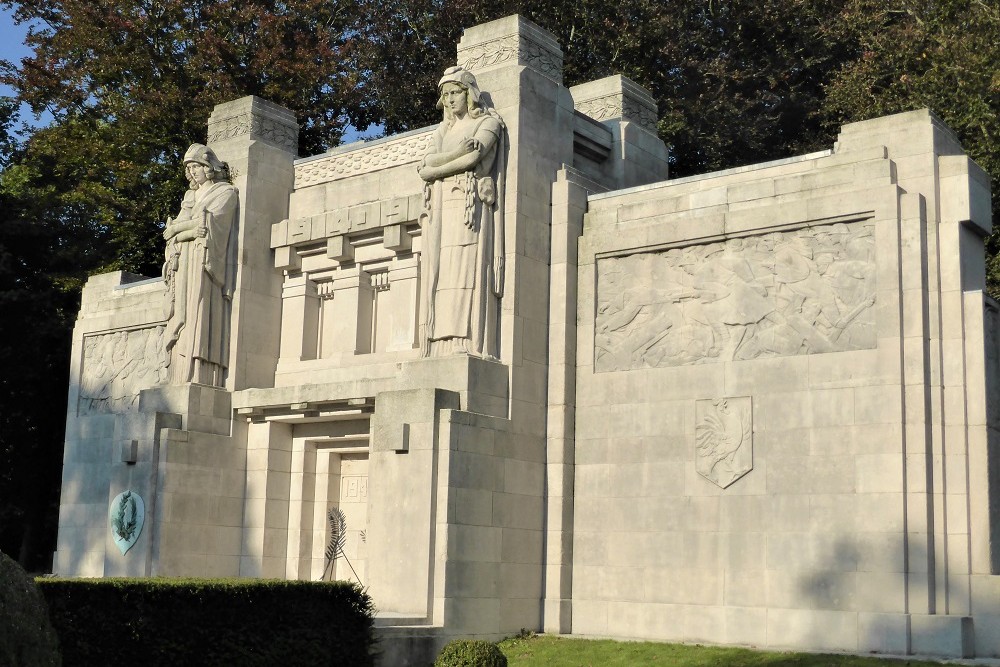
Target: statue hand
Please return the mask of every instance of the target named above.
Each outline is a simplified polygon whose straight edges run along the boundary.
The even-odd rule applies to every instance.
[[[465,152],[472,152],[480,150],[482,146],[481,142],[475,138],[466,138],[463,147],[465,150]]]
[[[195,231],[196,236],[202,238],[206,237],[207,235],[207,228],[203,226],[199,226]]]

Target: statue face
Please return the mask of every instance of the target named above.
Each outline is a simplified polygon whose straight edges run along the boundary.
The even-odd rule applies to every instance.
[[[464,117],[468,112],[468,106],[467,91],[459,84],[452,82],[447,82],[442,88],[441,95],[441,99],[445,107],[451,110],[454,115],[458,117]]]
[[[195,187],[200,186],[210,179],[210,172],[209,168],[199,163],[193,162],[189,162],[185,168],[186,174],[189,180]]]

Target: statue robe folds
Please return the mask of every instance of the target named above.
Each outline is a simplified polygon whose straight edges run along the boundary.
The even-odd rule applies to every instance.
[[[183,229],[204,230],[188,240],[181,240],[182,234],[177,234],[167,242],[164,275],[168,291],[166,344],[170,360],[170,380],[172,384],[191,382],[222,386],[228,362],[231,304],[236,275],[238,191],[228,182],[208,182],[187,192],[178,218],[167,225]]]
[[[464,130],[442,123],[435,133],[430,154],[444,154],[454,151],[471,138],[484,148],[482,158],[469,170],[425,183],[425,205],[428,209],[423,219],[424,250],[423,321],[422,356],[441,356],[465,353],[492,359],[499,359],[498,338],[500,302],[503,292],[504,233],[503,222],[504,125],[494,111],[477,118],[470,138],[467,126]]]

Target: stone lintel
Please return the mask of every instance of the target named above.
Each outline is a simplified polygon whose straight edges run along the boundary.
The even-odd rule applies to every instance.
[[[634,122],[652,133],[657,133],[658,112],[656,101],[647,89],[620,74],[574,86],[570,88],[576,110],[591,118],[603,122],[625,120]]]
[[[244,137],[248,140],[262,141],[293,154],[298,151],[298,127],[294,114],[286,108],[255,96],[248,96],[218,105],[214,109],[208,120],[208,143],[212,144],[236,138]]]
[[[558,83],[562,84],[563,58],[561,48],[554,35],[519,15],[512,15],[484,24],[466,29],[458,46],[457,63],[469,71],[477,74],[481,72],[512,65],[520,65],[537,72]]]

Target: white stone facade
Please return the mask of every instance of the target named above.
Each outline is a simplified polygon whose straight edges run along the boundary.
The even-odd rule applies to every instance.
[[[984,293],[983,238],[991,229],[988,177],[964,155],[951,132],[926,111],[846,125],[833,151],[670,182],[652,97],[629,79],[611,77],[568,89],[562,85],[562,53],[552,36],[516,15],[465,31],[457,56],[506,123],[505,265],[497,361],[465,356],[420,357],[423,182],[416,173],[434,128],[295,160],[296,121],[286,110],[253,97],[219,106],[208,123],[209,145],[232,169],[239,194],[239,256],[225,387],[167,384],[162,353],[164,281],[117,273],[93,277],[86,287],[75,336],[56,573],[81,576],[257,576],[316,580],[325,574],[329,508],[342,510],[348,530],[333,576],[363,582],[377,604],[388,664],[417,664],[453,635],[499,638],[525,628],[557,633],[870,652],[1000,656],[1000,504],[998,305]],[[145,500],[145,528],[128,554],[121,554],[108,527],[109,502],[127,489]]]

